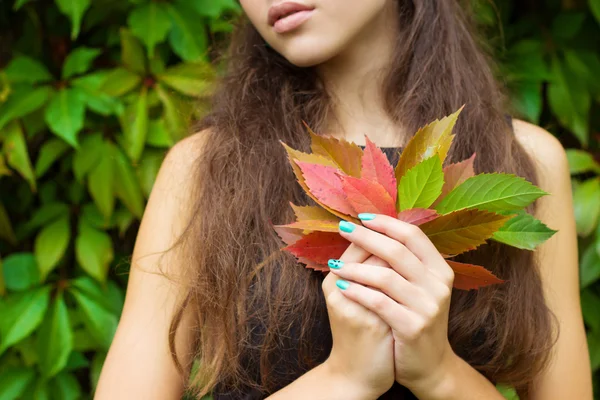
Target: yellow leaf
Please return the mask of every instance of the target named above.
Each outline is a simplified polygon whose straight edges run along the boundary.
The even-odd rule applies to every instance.
[[[290,204],[293,209],[296,216],[296,221],[317,220],[335,220],[335,215],[329,212],[321,207],[317,206],[298,206],[290,202]]]
[[[311,149],[313,153],[323,156],[334,163],[335,167],[341,170],[348,175],[358,178],[361,178],[361,167],[363,151],[359,146],[354,143],[349,142],[343,139],[339,140],[330,136],[317,135],[307,126],[311,139]]]

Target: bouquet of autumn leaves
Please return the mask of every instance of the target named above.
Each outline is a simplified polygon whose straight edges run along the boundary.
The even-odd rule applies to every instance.
[[[391,165],[385,154],[366,137],[365,149],[347,141],[318,135],[308,128],[311,139],[311,154],[304,153],[291,148],[282,142],[299,184],[318,206],[298,206],[291,203],[297,220],[287,225],[274,225],[275,230],[286,246],[281,249],[292,254],[308,268],[328,272],[327,260],[331,258],[339,258],[350,244],[337,230],[341,219],[361,224],[357,213],[373,213],[384,214],[418,226],[428,237],[455,272],[454,288],[467,290],[504,282],[482,266],[456,262],[448,259],[484,244],[489,239],[522,249],[533,250],[556,232],[523,210],[539,197],[549,194],[522,178],[511,174],[495,173],[474,174],[475,154],[465,161],[443,166],[454,137],[452,130],[462,109],[447,117],[435,121],[419,130],[404,148],[395,167]]]

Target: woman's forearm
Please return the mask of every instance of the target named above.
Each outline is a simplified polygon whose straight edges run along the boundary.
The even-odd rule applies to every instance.
[[[421,382],[409,388],[419,400],[478,400],[482,399],[491,400],[504,400],[504,398],[498,391],[493,384],[461,358],[455,355],[451,364],[441,376],[430,376],[427,381]]]
[[[354,382],[341,375],[337,374],[329,369],[328,365],[324,363],[309,371],[287,386],[278,391],[267,398],[269,400],[303,400],[307,399],[324,400],[340,399],[347,400],[373,400],[379,398],[378,394],[370,392],[368,388],[361,387]]]

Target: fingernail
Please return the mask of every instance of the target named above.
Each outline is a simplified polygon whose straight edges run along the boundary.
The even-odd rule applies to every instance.
[[[342,290],[345,290],[349,287],[350,283],[344,280],[337,280],[336,285],[336,286]]]
[[[362,220],[373,220],[376,216],[375,214],[369,213],[360,213],[359,215],[358,213],[358,218]]]
[[[343,220],[339,222],[339,228],[344,232],[350,233],[355,229],[355,225],[353,223],[346,221]]]
[[[329,259],[328,262],[328,266],[333,269],[340,269],[344,264],[345,263],[341,260],[337,259]]]

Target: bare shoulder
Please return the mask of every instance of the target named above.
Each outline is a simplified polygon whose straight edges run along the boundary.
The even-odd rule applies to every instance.
[[[195,163],[198,158],[202,153],[207,138],[210,133],[209,128],[191,135],[177,142],[168,152],[161,167],[161,171],[164,175],[165,171],[172,175],[171,178],[175,178],[176,182],[169,180],[166,182],[177,183],[185,180],[190,177]]]

